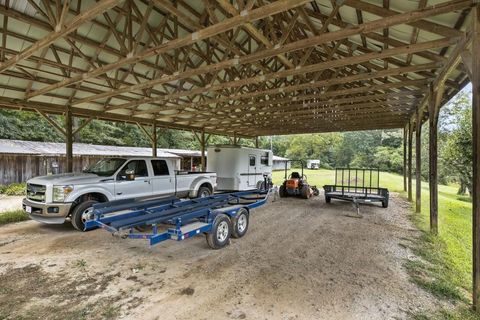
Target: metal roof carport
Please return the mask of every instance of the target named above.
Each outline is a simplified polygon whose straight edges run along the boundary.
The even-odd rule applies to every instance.
[[[234,136],[234,143],[239,137],[251,138],[267,135],[390,128],[404,128],[408,142],[405,146],[406,168],[405,188],[412,200],[412,151],[413,131],[419,142],[422,121],[429,121],[430,210],[431,232],[437,233],[438,192],[437,187],[437,130],[439,108],[471,81],[473,85],[474,188],[473,192],[473,299],[475,308],[480,309],[480,91],[480,11],[478,2],[471,0],[421,0],[415,1],[357,0],[250,0],[246,1],[210,0],[0,0],[1,29],[0,66],[0,107],[36,111],[66,137],[67,159],[72,156],[72,135],[93,119],[101,119],[137,123],[151,139],[155,156],[157,128],[164,127],[194,131],[204,150],[210,133]],[[420,148],[417,142],[416,163],[416,209],[420,211]],[[48,114],[62,114],[66,118],[63,126],[51,119]],[[73,129],[73,117],[86,118],[79,127]]]

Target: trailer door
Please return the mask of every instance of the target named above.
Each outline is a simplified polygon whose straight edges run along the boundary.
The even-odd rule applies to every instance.
[[[256,186],[257,162],[256,155],[249,155],[248,177],[248,186],[250,187],[254,187]]]

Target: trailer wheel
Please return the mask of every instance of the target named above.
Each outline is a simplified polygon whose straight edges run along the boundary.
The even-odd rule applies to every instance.
[[[382,203],[382,207],[384,208],[388,208],[388,200],[383,200]]]
[[[279,196],[282,197],[286,197],[286,193],[285,186],[283,185],[281,185],[279,189]]]
[[[72,211],[71,216],[71,223],[73,227],[77,230],[82,231],[89,231],[84,229],[85,227],[85,222],[90,219],[93,214],[93,205],[99,202],[94,200],[90,200],[81,203],[76,206]]]
[[[331,203],[331,198],[327,196],[325,198],[326,203]]]
[[[220,249],[227,245],[229,241],[232,229],[231,222],[229,218],[224,214],[219,214],[215,219],[210,233],[208,233],[206,237],[208,245],[213,249]]]
[[[248,211],[244,208],[240,208],[235,217],[232,218],[232,237],[235,238],[239,238],[243,237],[246,233],[248,229],[249,223],[249,216]]]

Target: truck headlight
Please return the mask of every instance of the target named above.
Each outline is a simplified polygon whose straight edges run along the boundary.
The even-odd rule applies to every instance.
[[[65,198],[74,190],[73,186],[69,185],[65,186],[53,186],[53,202],[64,202]]]

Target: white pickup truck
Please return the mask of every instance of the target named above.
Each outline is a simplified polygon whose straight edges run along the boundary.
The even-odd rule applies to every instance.
[[[34,220],[50,224],[63,224],[68,218],[75,229],[83,231],[85,221],[92,218],[93,211],[92,207],[95,203],[115,200],[135,198],[153,198],[174,196],[181,197],[203,197],[212,194],[216,188],[216,174],[207,172],[189,172],[175,171],[174,160],[170,159],[146,157],[137,157],[133,158],[105,158],[92,165],[82,173],[74,173],[35,177],[27,181],[27,190],[26,197],[23,201],[23,208]]]

